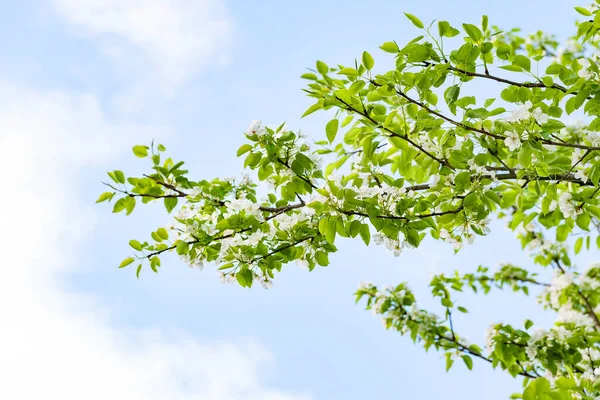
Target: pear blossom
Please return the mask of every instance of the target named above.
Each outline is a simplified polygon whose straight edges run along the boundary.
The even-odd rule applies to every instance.
[[[531,116],[531,114],[530,110],[532,106],[532,105],[531,101],[527,101],[517,109],[511,112],[511,115],[505,119],[508,122],[519,122],[524,120],[528,120]]]
[[[253,135],[262,136],[266,134],[266,128],[262,125],[262,121],[258,120],[253,120],[249,126],[246,132],[247,135],[251,136]]]
[[[544,114],[541,108],[539,107],[538,107],[533,110],[532,115],[536,121],[540,124],[542,124],[547,123],[549,118],[547,114]]]
[[[577,60],[579,64],[580,64],[582,68],[578,71],[578,76],[585,79],[590,79],[593,75],[593,74],[589,69],[591,65],[590,61],[586,58],[581,58]]]
[[[505,131],[505,135],[506,137],[504,142],[510,151],[514,151],[520,147],[521,146],[521,142],[519,134],[515,132],[511,131]]]

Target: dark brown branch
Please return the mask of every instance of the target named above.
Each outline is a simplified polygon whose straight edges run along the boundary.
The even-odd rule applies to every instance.
[[[336,96],[334,97],[348,108],[347,110],[354,112],[366,118],[378,127],[389,133],[391,136],[400,138],[404,140],[419,150],[424,154],[441,164],[451,169],[454,169],[447,161],[439,158],[425,150],[423,147],[416,143],[406,136],[398,133],[380,125],[380,123],[375,120],[365,111],[363,112],[354,108],[343,100]]]
[[[495,76],[488,73],[484,74],[463,70],[452,66],[448,66],[449,70],[456,72],[462,75],[473,77],[477,77],[492,80],[498,82],[507,84],[513,86],[529,88],[552,88],[566,93],[568,89],[562,86],[557,84],[553,84],[552,86],[547,86],[542,82],[519,82]],[[444,64],[439,64],[424,62],[424,65],[427,66],[443,65]],[[570,93],[569,94],[575,95],[578,93]]]
[[[483,134],[498,140],[503,140],[507,138],[504,136],[493,133],[481,128],[477,128],[455,120],[447,116],[428,107],[428,106],[421,102],[412,98],[397,88],[395,88],[396,93],[407,101],[420,107],[429,113],[438,117],[446,121],[451,124],[466,130]],[[579,144],[560,142],[556,142],[546,139],[542,139],[539,141],[543,144],[560,147],[579,148],[589,150],[600,150],[600,147],[591,146]],[[370,79],[371,84],[380,88],[382,85]]]

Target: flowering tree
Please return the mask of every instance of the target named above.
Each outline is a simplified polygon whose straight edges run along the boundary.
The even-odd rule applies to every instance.
[[[335,113],[325,127],[325,139],[309,145],[303,136],[282,126],[269,128],[254,120],[245,135],[247,141],[237,153],[262,184],[257,186],[250,177],[193,181],[181,163],[164,157],[165,146],[134,146],[134,155],[149,159],[152,169],[144,176],[127,178],[119,169],[108,173],[112,181],[97,202],[114,200],[113,211],[131,213],[137,203],[162,202],[169,213],[175,212],[174,222],[151,233],[151,241],[130,240],[135,255],[122,261],[120,268],[136,263],[138,277],[144,265],[158,273],[163,253],[175,252],[191,267],[203,268],[205,263],[215,263],[222,281],[250,287],[257,283],[267,288],[288,263],[295,262],[309,270],[329,264],[328,254],[335,252],[337,236],[385,246],[398,257],[405,247],[417,248],[426,236],[449,243],[457,251],[488,231],[491,217],[505,218],[533,259],[532,266],[501,265],[497,270],[479,267],[476,273],[436,275],[431,282],[432,293],[445,311],[441,317],[419,307],[414,294],[405,283],[386,289],[362,283],[356,294],[386,325],[428,348],[445,353],[448,369],[458,357],[471,369],[475,358],[524,379],[525,392],[514,396],[526,399],[600,399],[600,263],[579,271],[571,257],[584,250],[595,251],[600,247],[600,80],[598,61],[600,14],[598,6],[575,8],[583,17],[566,47],[542,32],[523,37],[517,29],[502,32],[483,17],[480,25],[462,24],[464,34],[444,20],[426,27],[415,15],[406,15],[422,34],[403,46],[387,41],[380,48],[395,58],[394,70],[376,73],[374,58],[367,52],[350,66],[331,67],[318,60],[315,70],[302,75],[309,82],[305,92],[316,101],[303,116],[325,109]],[[539,300],[558,316],[551,330],[532,329],[533,321],[526,320],[523,327],[497,323],[488,330],[486,347],[468,343],[453,326],[452,314],[468,311],[454,302],[455,292],[470,290],[484,294],[491,290],[506,289],[528,293],[539,286]],[[463,95],[474,81],[491,83],[489,91],[499,90],[500,100]],[[585,123],[567,126],[563,121],[572,113],[583,115]],[[554,278],[545,283],[536,271],[540,268],[553,268]]]

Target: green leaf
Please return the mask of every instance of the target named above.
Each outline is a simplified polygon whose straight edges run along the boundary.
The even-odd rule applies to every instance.
[[[237,152],[237,156],[239,157],[244,154],[253,149],[253,146],[249,144],[244,144],[239,148]]]
[[[136,145],[138,146],[133,146],[132,150],[133,150],[134,155],[138,157],[143,158],[148,156],[148,151],[149,147],[148,146]]]
[[[556,233],[556,240],[560,242],[562,242],[566,240],[571,230],[571,229],[568,225],[564,224],[557,226]]]
[[[138,280],[139,278],[139,276],[142,269],[142,264],[141,264],[139,265],[138,266],[136,272],[136,276]]]
[[[116,171],[113,171],[114,176],[117,183],[125,184],[125,176],[123,172],[119,170],[114,170]]]
[[[398,45],[394,42],[386,42],[380,46],[381,49],[389,53],[398,53],[399,51]]]
[[[526,168],[531,165],[532,159],[532,152],[530,148],[526,146],[524,146],[519,150],[518,157],[519,163],[524,167]]]
[[[346,68],[342,68],[339,72],[339,74],[355,77],[358,76],[358,72],[356,69],[347,67]]]
[[[129,257],[125,259],[124,259],[121,263],[118,268],[123,268],[129,265],[135,261],[134,258],[130,257]]]
[[[519,54],[514,57],[513,61],[513,65],[517,65],[527,71],[530,71],[531,65],[530,59],[527,57]]]
[[[527,319],[524,324],[526,330],[530,329],[534,324],[531,320]]]
[[[316,63],[317,71],[323,75],[327,74],[329,70],[329,68],[326,63],[325,63],[321,61],[317,61]]]
[[[488,29],[488,17],[487,15],[483,15],[482,18],[482,29],[485,31],[489,30]]]
[[[251,287],[252,285],[253,278],[253,274],[251,270],[247,269],[242,269],[236,273],[236,279],[240,285],[240,286],[245,287]]]
[[[373,58],[368,52],[364,51],[362,55],[362,60],[363,64],[367,70],[371,70],[374,66],[374,60]]]
[[[135,250],[140,251],[143,249],[141,244],[139,241],[135,240],[130,240],[129,243],[130,247],[131,247]]]
[[[160,152],[162,152],[166,151],[166,147],[164,145],[160,144],[157,146],[157,150]]]
[[[329,261],[327,253],[322,251],[317,251],[315,254],[315,261],[321,266],[325,266],[329,265]]]
[[[309,107],[301,117],[302,118],[309,115],[322,108],[323,106],[321,102],[318,102]]]
[[[302,80],[303,79],[312,80],[318,80],[318,77],[313,73],[305,73],[301,75]]]
[[[473,366],[473,362],[470,356],[466,355],[463,355],[462,358],[465,364],[469,370],[472,370]]]
[[[169,213],[176,207],[178,202],[178,198],[174,197],[169,197],[171,198],[165,198],[164,201],[165,208],[166,208],[168,213]]]
[[[126,203],[125,198],[121,198],[115,202],[112,212],[115,213],[117,213],[122,211],[125,209]]]
[[[501,43],[498,47],[496,51],[497,57],[503,60],[507,60],[511,54],[512,50],[511,46],[505,43]]]
[[[457,99],[460,93],[460,87],[457,85],[452,85],[445,90],[444,94],[444,98],[447,104],[449,105],[455,102]]]
[[[588,17],[592,15],[591,11],[586,8],[578,6],[574,6],[575,10],[582,15]]]
[[[578,215],[576,219],[576,223],[578,227],[585,231],[589,231],[589,226],[591,222],[591,220],[590,216],[586,213],[582,213]]]
[[[164,228],[159,228],[157,231],[158,236],[162,239],[165,240],[167,240],[169,236],[168,231]]]
[[[451,353],[446,353],[446,371],[450,371],[449,370],[452,366],[454,362],[454,361],[451,357]]]
[[[473,41],[476,42],[480,41],[482,39],[483,35],[481,31],[477,26],[470,24],[463,24],[463,28],[464,28],[466,32]]]
[[[370,242],[370,232],[369,225],[367,224],[362,224],[360,229],[359,232],[360,236],[364,243],[368,246]]]
[[[420,19],[413,15],[405,12],[405,16],[417,27],[423,30],[424,26]]]
[[[579,237],[576,241],[574,247],[574,252],[577,256],[581,250],[583,245],[583,237]]]
[[[331,119],[326,125],[326,136],[331,144],[334,140],[338,131],[339,125],[339,120],[337,119]]]
[[[460,31],[454,28],[446,21],[439,21],[438,24],[438,30],[441,37],[453,37],[459,34],[461,32]]]
[[[336,234],[336,218],[329,216],[321,219],[318,226],[320,233],[325,236],[326,240],[330,243],[333,244],[335,240]]]
[[[515,72],[522,72],[523,70],[520,66],[516,65],[502,65],[504,66],[500,66],[499,68],[510,71]]]
[[[130,196],[126,196],[128,197],[123,198],[125,206],[126,211],[126,215],[127,215],[131,214],[135,207],[136,203],[135,197]]]
[[[105,201],[107,200],[111,200],[115,194],[114,192],[105,192],[101,194],[96,202],[96,203],[100,203]]]

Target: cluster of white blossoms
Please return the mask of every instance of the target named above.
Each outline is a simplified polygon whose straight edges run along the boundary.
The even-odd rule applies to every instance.
[[[504,121],[511,123],[518,123],[528,121],[533,117],[536,122],[541,125],[547,123],[549,119],[548,114],[547,116],[539,106],[531,111],[532,105],[531,101],[526,101],[525,103],[515,110],[511,112],[510,116],[506,117]],[[517,131],[507,130],[503,133],[506,136],[505,141],[506,146],[508,147],[510,151],[514,151],[521,146],[521,136]]]
[[[243,211],[247,216],[254,216],[257,220],[262,222],[264,220],[262,212],[260,209],[260,205],[248,199],[243,196],[239,197],[241,198],[231,200],[227,205],[227,212],[223,215],[225,218],[229,218],[235,215],[239,214]]]
[[[442,228],[439,233],[440,238],[449,243],[452,244],[454,250],[459,250],[461,249],[463,245],[462,241],[458,238],[454,237],[447,229],[443,228]]]
[[[485,334],[485,345],[487,350],[491,352],[494,346],[497,335],[498,337],[500,324],[497,323],[493,323],[486,329]]]
[[[581,58],[577,60],[581,68],[578,72],[578,76],[587,80],[588,80],[594,77],[595,73],[594,72],[590,70],[591,64],[590,60],[587,58]]]
[[[565,218],[569,218],[576,219],[578,214],[579,214],[583,211],[575,207],[575,203],[572,200],[572,196],[570,192],[563,192],[559,197],[558,201],[552,200],[549,206],[549,211],[554,211],[558,207],[562,213]]]
[[[544,300],[554,309],[558,310],[562,306],[561,301],[561,297],[565,289],[571,286],[574,282],[574,278],[573,274],[569,273],[564,273],[560,271],[555,271],[552,278],[550,285],[544,289],[540,295],[540,297]]]
[[[406,244],[403,240],[390,238],[385,235],[377,233],[373,235],[373,242],[377,245],[384,245],[388,250],[392,251],[395,257],[399,257],[402,252],[402,248],[406,246]]]
[[[267,132],[265,125],[264,127],[261,120],[253,120],[249,126],[246,132],[246,134],[250,136],[255,135],[260,136],[258,137],[264,136]]]

